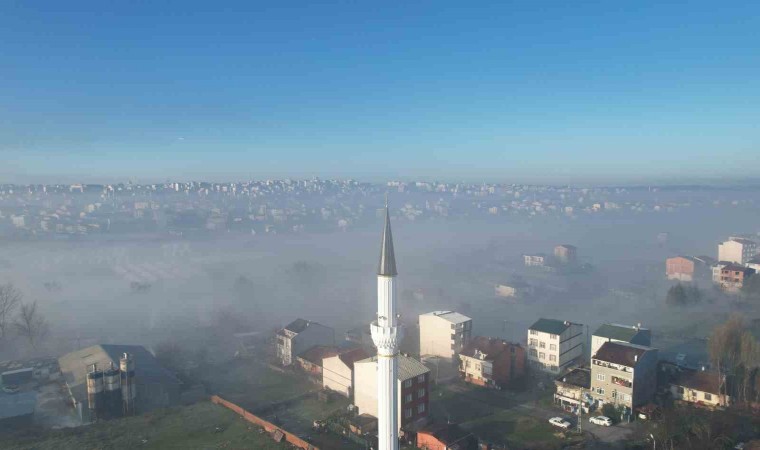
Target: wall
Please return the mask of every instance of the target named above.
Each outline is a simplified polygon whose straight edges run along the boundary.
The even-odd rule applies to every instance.
[[[352,371],[337,355],[332,357],[326,358],[323,361],[322,381],[323,387],[328,388],[349,398],[352,385]]]
[[[268,432],[271,433],[277,430],[281,431],[284,435],[287,442],[301,449],[319,450],[318,448],[312,445],[295,435],[263,419],[247,411],[241,407],[218,396],[215,395],[211,397],[211,402],[226,407],[239,415],[246,420],[263,428]]]
[[[312,347],[317,345],[330,346],[335,346],[334,330],[332,328],[313,322],[300,333],[292,339],[291,344],[291,357],[293,358]]]

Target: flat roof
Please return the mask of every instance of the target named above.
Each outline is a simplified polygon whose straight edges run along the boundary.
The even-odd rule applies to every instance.
[[[633,326],[608,323],[600,326],[593,334],[593,336],[602,337],[616,340],[629,342],[638,334],[641,329],[646,330],[646,329]]]
[[[440,317],[450,322],[455,324],[467,322],[472,320],[471,318],[460,313],[452,311],[434,311],[421,315],[435,316]]]
[[[547,333],[552,334],[559,335],[569,328],[571,323],[559,320],[553,319],[540,318],[532,325],[531,325],[529,329]]]
[[[35,391],[26,391],[13,394],[8,394],[0,391],[0,420],[8,418],[33,414],[35,410],[37,395]]]

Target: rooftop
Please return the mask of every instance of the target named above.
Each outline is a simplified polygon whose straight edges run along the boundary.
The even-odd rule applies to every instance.
[[[422,433],[430,435],[434,437],[445,445],[450,445],[462,440],[467,437],[472,435],[472,433],[455,424],[431,424],[419,430],[418,433]]]
[[[570,322],[553,319],[540,318],[532,325],[531,325],[529,329],[547,333],[559,335],[569,328],[571,324]]]
[[[746,273],[750,272],[753,273],[755,269],[748,268],[734,263],[730,263],[722,268],[721,270],[724,271],[736,271]]]
[[[298,318],[286,326],[285,329],[292,332],[297,333],[301,332],[308,327],[309,321],[304,319]]]
[[[7,394],[0,391],[0,420],[4,419],[32,414],[34,413],[37,399],[37,395],[35,391],[26,391],[13,394]]]
[[[455,324],[464,323],[472,320],[471,318],[462,314],[456,312],[450,311],[434,311],[421,315],[433,316],[437,316],[442,318],[450,322]]]
[[[718,395],[719,393],[719,380],[717,372],[709,371],[702,371],[686,369],[683,369],[677,373],[671,384],[687,388]]]
[[[621,365],[629,367],[635,367],[638,361],[645,352],[655,350],[654,348],[627,343],[613,342],[605,342],[593,357],[593,359]]]
[[[430,369],[421,362],[411,357],[400,355],[398,357],[398,378],[401,382],[430,372]],[[356,362],[356,364],[364,364],[368,363],[377,364],[377,357],[376,355]]]
[[[520,345],[507,342],[501,339],[485,337],[480,336],[471,340],[465,347],[460,354],[469,357],[476,357],[476,354],[479,352],[485,355],[485,359],[490,361],[493,360],[501,354],[508,351],[513,347],[520,347]]]
[[[360,348],[356,348],[340,353],[338,356],[341,361],[347,366],[353,369],[353,367],[356,362],[367,358],[369,355],[364,349]]]
[[[556,381],[571,385],[576,386],[587,389],[589,389],[591,385],[591,373],[590,369],[586,368],[575,368],[566,374],[556,378]]]
[[[630,342],[639,332],[641,328],[634,326],[615,324],[603,324],[594,332],[593,336],[602,337],[620,341]]]
[[[313,346],[301,353],[298,357],[313,364],[322,365],[323,359],[328,357],[335,356],[339,351],[334,347],[316,345],[318,346]]]

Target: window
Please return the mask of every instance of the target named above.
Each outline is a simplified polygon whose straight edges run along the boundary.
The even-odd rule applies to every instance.
[[[540,342],[539,345],[540,348],[543,349],[547,346],[546,345],[544,342]]]
[[[712,397],[710,393],[704,393],[704,399],[710,401],[712,400]]]
[[[539,355],[539,359],[545,359],[545,354],[544,352],[540,352]]]
[[[552,340],[556,340],[560,337],[558,335],[554,334],[553,334],[549,336]]]
[[[425,388],[420,388],[418,391],[418,398],[421,398],[425,396]]]
[[[606,375],[604,374],[597,374],[596,377],[597,381],[605,381],[606,377]]]
[[[405,399],[405,403],[408,403],[412,401],[413,400],[413,396],[410,392],[409,394],[406,394]]]
[[[403,387],[408,388],[412,386],[412,380],[410,379],[404,381]]]
[[[611,396],[614,400],[617,397],[617,393],[618,392],[614,391],[611,394]],[[623,397],[621,394],[621,398]]]
[[[624,394],[623,397],[624,397],[624,401],[629,402],[631,401],[631,396],[627,394]]]
[[[404,413],[404,417],[407,419],[411,418],[413,413],[413,412],[412,408],[406,408]]]
[[[536,335],[539,333],[535,330],[531,329],[530,331],[529,329],[529,334],[532,335]]]
[[[420,413],[424,413],[426,408],[424,403],[417,405],[417,412]]]
[[[556,344],[550,344],[550,350],[552,351],[556,351],[557,349],[557,348]]]
[[[424,374],[417,376],[417,382],[420,383],[424,383],[425,381],[425,374]]]
[[[558,370],[558,366],[554,365],[551,365],[550,370],[554,372],[557,372]]]
[[[556,355],[549,355],[549,360],[553,362],[556,362],[556,357],[557,359]]]
[[[597,388],[597,393],[603,395],[605,394],[605,389],[603,388]]]
[[[537,339],[530,339],[529,341],[529,345],[532,346],[536,346],[538,342]]]
[[[535,349],[530,349],[530,356],[536,357],[537,355],[537,350]]]

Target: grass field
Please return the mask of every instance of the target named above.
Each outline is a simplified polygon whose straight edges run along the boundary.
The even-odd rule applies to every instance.
[[[286,444],[275,443],[263,430],[245,421],[234,413],[220,406],[207,402],[203,402],[187,407],[166,409],[130,418],[99,423],[83,427],[69,429],[19,432],[0,436],[0,446],[4,449],[21,449],[50,450],[73,449],[79,450],[102,449],[237,449],[247,448],[266,450],[281,450],[289,448]]]

